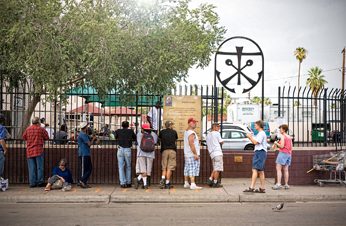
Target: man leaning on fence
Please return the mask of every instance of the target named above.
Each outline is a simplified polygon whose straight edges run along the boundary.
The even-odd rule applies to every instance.
[[[118,143],[117,157],[118,161],[119,175],[120,184],[121,188],[124,188],[131,187],[131,152],[132,142],[136,140],[136,135],[132,129],[129,129],[129,122],[127,121],[123,121],[122,124],[122,129],[118,129],[115,133],[115,138],[117,139]],[[126,170],[123,169],[125,168]]]
[[[90,188],[89,184],[87,183],[90,176],[92,172],[91,151],[90,147],[97,139],[95,135],[91,140],[87,132],[88,126],[88,122],[83,122],[79,125],[81,130],[79,134],[77,139],[78,143],[78,149],[80,173],[79,184],[82,188]]]
[[[0,113],[0,180],[3,176],[5,160],[5,156],[7,152],[7,146],[5,140],[7,136],[7,131],[3,124],[4,124],[5,120],[5,119],[4,115]]]
[[[26,151],[28,167],[29,175],[29,181],[30,187],[45,187],[44,180],[44,141],[49,139],[48,133],[45,129],[40,126],[40,120],[37,116],[32,119],[32,125],[27,128],[23,134],[23,138],[26,142],[27,147]]]
[[[213,123],[212,126],[212,130],[207,136],[207,140],[206,138],[209,153],[212,161],[213,169],[213,170],[210,177],[207,182],[210,187],[219,188],[217,187],[222,187],[221,183],[218,182],[219,175],[223,170],[223,155],[221,147],[221,144],[223,144],[223,140],[222,139],[219,131],[220,127],[220,123]]]
[[[172,171],[174,171],[176,167],[176,142],[178,138],[177,132],[173,129],[173,122],[171,121],[166,121],[165,124],[166,129],[160,131],[159,138],[161,142],[161,147],[162,163],[161,161],[162,169],[162,175],[160,183],[160,188],[162,189],[164,188],[169,189],[171,188],[171,184],[170,180],[172,173]]]

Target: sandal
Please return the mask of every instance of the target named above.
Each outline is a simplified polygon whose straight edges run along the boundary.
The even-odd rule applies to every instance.
[[[265,190],[265,189],[260,188],[258,189],[257,189],[253,192],[258,193],[266,193]]]
[[[246,189],[242,192],[254,192],[256,190],[254,188],[250,188],[250,187]]]

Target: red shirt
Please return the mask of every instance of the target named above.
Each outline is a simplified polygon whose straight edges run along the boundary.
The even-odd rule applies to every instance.
[[[49,139],[49,137],[47,131],[38,124],[39,125],[32,125],[26,129],[23,135],[23,139],[27,141],[27,148],[26,153],[28,158],[39,156],[43,153],[43,149],[44,141]]]

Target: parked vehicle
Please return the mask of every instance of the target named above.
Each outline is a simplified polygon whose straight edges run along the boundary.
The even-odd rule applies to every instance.
[[[221,130],[227,130],[231,129],[244,131],[246,133],[252,133],[251,129],[245,124],[233,123],[227,122],[223,122],[222,125]],[[202,134],[202,145],[206,145],[205,142],[207,134],[211,131],[211,128],[210,128]]]
[[[268,122],[264,122],[264,131],[266,134],[267,138],[270,138],[271,136],[269,124]],[[256,134],[257,136],[258,132],[255,128],[255,122],[251,122],[249,128],[250,126],[250,128],[253,132],[255,136]]]
[[[227,150],[254,150],[254,146],[251,142],[246,136],[246,132],[242,130],[228,129],[224,129],[226,130],[223,130],[221,135],[224,141],[224,144],[222,145],[222,149]]]
[[[275,130],[271,132],[270,139],[271,142],[273,142],[280,139],[281,135],[278,127],[276,130],[275,128]],[[288,135],[292,137],[292,142],[294,142],[295,135],[294,134],[292,130],[290,128],[287,132]]]

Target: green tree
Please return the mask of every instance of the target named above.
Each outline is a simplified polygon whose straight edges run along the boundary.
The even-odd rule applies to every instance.
[[[43,93],[49,93],[52,99],[60,99],[61,95],[73,86],[85,84],[95,87],[101,95],[114,88],[121,94],[133,93],[137,91],[152,93],[164,93],[173,88],[175,83],[185,79],[190,68],[195,65],[202,68],[208,65],[210,61],[210,56],[215,50],[225,31],[223,27],[218,26],[219,18],[211,4],[202,4],[198,8],[190,9],[188,0],[181,0],[171,4],[155,4],[144,7],[133,0],[47,0],[0,1],[0,69],[4,80],[15,86],[26,83],[30,84],[32,94],[24,118],[24,128],[28,125],[33,111]]]
[[[257,96],[255,96],[249,101],[253,104],[262,104],[262,98]],[[267,97],[265,97],[264,100],[264,104],[267,105],[271,105],[272,103],[271,99]]]
[[[327,82],[325,79],[325,77],[322,73],[322,69],[316,66],[317,67],[312,67],[308,72],[309,76],[306,82],[306,85],[309,86],[312,92],[312,95],[316,98],[321,90],[321,88],[322,90]],[[314,100],[314,104],[316,107],[317,101],[317,99]]]
[[[305,48],[301,47],[297,47],[295,51],[294,50],[294,54],[299,63],[298,74],[298,84],[297,86],[299,90],[300,87],[300,79],[301,65],[302,61],[306,58],[307,52],[307,50]]]

